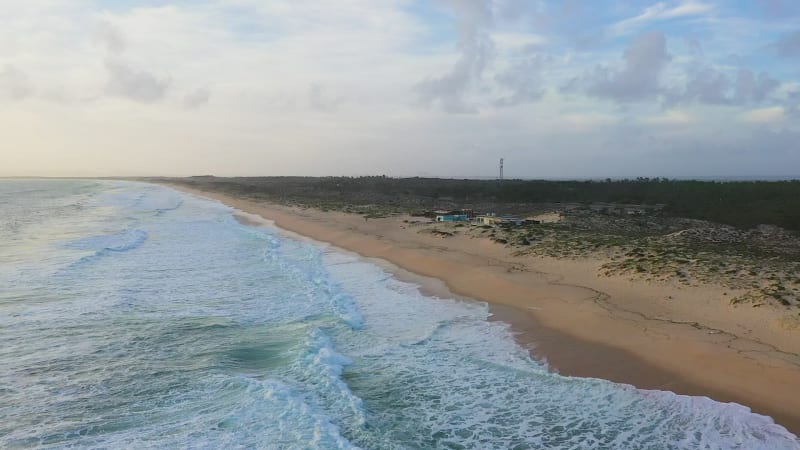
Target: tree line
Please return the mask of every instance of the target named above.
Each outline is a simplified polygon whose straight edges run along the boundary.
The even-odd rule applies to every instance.
[[[544,180],[488,180],[421,178],[394,178],[382,176],[356,177],[257,177],[223,178],[206,176],[180,179],[187,184],[210,184],[230,192],[253,194],[277,200],[292,200],[343,201],[355,203],[383,202],[389,204],[419,205],[427,201],[444,200],[459,204],[493,203],[498,204],[555,203],[615,203],[645,205],[661,205],[660,214],[706,220],[746,228],[762,224],[771,224],[795,231],[800,230],[800,181],[709,181],[675,180],[663,178],[644,178],[617,180],[558,181]]]

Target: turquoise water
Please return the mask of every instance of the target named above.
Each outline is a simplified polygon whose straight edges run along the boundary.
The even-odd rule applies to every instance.
[[[228,207],[158,186],[126,182],[16,180],[0,182],[0,448],[282,448],[628,449],[799,449],[800,441],[768,417],[756,415],[743,406],[655,391],[643,391],[597,379],[569,378],[550,373],[515,344],[507,326],[490,320],[486,304],[422,296],[415,285],[398,281],[379,267],[333,248],[290,239],[277,230],[240,225]]]

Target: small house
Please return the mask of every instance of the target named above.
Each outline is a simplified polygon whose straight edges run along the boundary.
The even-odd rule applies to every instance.
[[[497,224],[501,222],[501,218],[496,216],[493,214],[488,214],[486,215],[479,215],[475,217],[476,223],[482,225],[493,225]]]
[[[436,222],[447,222],[468,221],[468,215],[464,214],[448,214],[446,215],[438,215],[434,218]]]
[[[504,215],[500,217],[500,224],[521,226],[520,225],[525,225],[525,219],[523,219],[519,217],[511,215]]]

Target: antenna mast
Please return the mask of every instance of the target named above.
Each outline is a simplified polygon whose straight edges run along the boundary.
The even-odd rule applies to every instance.
[[[500,158],[499,167],[499,180],[503,180],[504,174],[503,176],[504,160],[503,158]]]

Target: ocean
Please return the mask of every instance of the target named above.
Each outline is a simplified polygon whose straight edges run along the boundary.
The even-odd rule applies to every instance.
[[[743,406],[659,391],[647,391],[598,379],[567,377],[552,373],[515,343],[509,326],[492,320],[486,303],[425,296],[416,285],[398,280],[379,266],[333,247],[292,237],[275,228],[241,224],[230,207],[160,186],[122,181],[64,180],[0,180],[0,448],[167,448],[372,449],[800,449],[800,440],[781,426]]]

